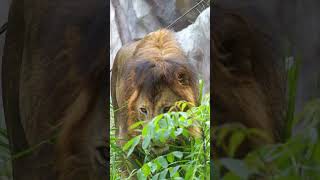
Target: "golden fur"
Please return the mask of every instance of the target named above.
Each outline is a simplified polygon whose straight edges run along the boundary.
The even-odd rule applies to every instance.
[[[111,91],[113,107],[115,111],[115,124],[118,129],[117,135],[122,139],[121,144],[127,141],[127,139],[133,136],[132,132],[128,128],[140,118],[147,118],[144,120],[151,120],[152,117],[156,116],[165,105],[170,105],[177,100],[185,100],[197,104],[198,97],[197,76],[193,68],[189,63],[184,53],[175,39],[173,32],[165,29],[161,29],[147,35],[142,39],[124,46],[119,50],[115,59],[112,70],[111,87]],[[150,110],[146,116],[141,115],[138,109],[143,105]]]
[[[173,36],[173,33],[165,29],[164,29],[151,33],[142,39],[137,46],[135,51],[133,56],[149,59],[147,60],[158,61],[164,60],[170,58],[175,58],[181,60],[186,60],[184,54]]]

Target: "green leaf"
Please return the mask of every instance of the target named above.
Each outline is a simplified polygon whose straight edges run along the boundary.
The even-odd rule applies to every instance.
[[[147,150],[149,145],[150,145],[151,139],[151,137],[150,136],[146,136],[143,140],[142,147],[145,151]]]
[[[168,166],[167,160],[162,156],[161,156],[157,158],[157,160],[163,168],[167,168]]]
[[[178,128],[174,133],[176,137],[180,135],[181,133],[182,135],[183,129],[184,128]]]
[[[139,121],[133,124],[129,127],[130,130],[135,129],[139,126],[145,123],[143,122],[145,121]]]
[[[140,168],[137,173],[138,180],[147,180],[147,178],[148,177],[144,176],[144,174],[141,170]]]
[[[219,146],[221,146],[224,141],[225,141],[225,136],[226,138],[229,132],[230,132],[230,128],[228,127],[224,127],[220,129],[219,130],[217,134],[216,140],[216,144]]]
[[[160,173],[157,174],[153,176],[152,175],[152,180],[158,180],[159,174]]]
[[[189,126],[193,124],[193,121],[190,119],[188,119],[187,122],[187,126]]]
[[[163,180],[164,179],[165,179],[168,172],[168,169],[163,170],[160,174],[159,179]]]
[[[179,151],[175,151],[171,153],[176,157],[180,159],[183,157],[183,153]]]
[[[130,148],[128,147],[131,147],[134,141],[134,139],[129,140],[123,147],[123,150],[126,151]]]
[[[158,123],[159,127],[161,128],[165,128],[166,129],[168,125],[167,122],[167,120],[171,120],[171,116],[168,114],[164,114],[164,119],[159,120]]]
[[[184,111],[185,107],[186,109],[187,103],[183,103],[182,106],[181,110]]]
[[[251,174],[253,173],[247,166],[243,161],[235,159],[227,158],[221,158],[220,161],[221,164],[223,165],[232,172],[239,176],[240,177],[244,179],[248,179]]]
[[[167,129],[161,129],[157,132],[159,132],[159,139],[161,143],[162,141],[162,143],[166,142],[168,138],[170,135],[170,134]]]
[[[140,142],[141,137],[140,135],[132,139],[124,145],[123,150],[125,151],[129,149],[128,154],[127,152],[127,157],[129,157],[134,150],[137,144]]]
[[[245,134],[241,131],[237,131],[233,133],[230,139],[229,146],[229,156],[232,157],[233,157],[237,149],[243,141],[245,138]]]
[[[189,134],[188,130],[185,129],[184,128],[182,133],[184,137],[189,137],[190,134]]]
[[[149,123],[148,125],[144,127],[142,131],[142,135],[143,137],[147,136],[150,130],[149,131],[150,128]]]
[[[144,175],[144,176],[148,177],[151,173],[151,169],[148,164],[144,164],[141,169],[142,169],[142,171]]]
[[[162,114],[161,114],[157,116],[153,119],[153,124],[157,125],[160,119],[161,120],[162,119],[164,115]]]
[[[193,167],[187,167],[186,170],[187,172],[185,176],[185,179],[193,179],[194,169]]]
[[[174,176],[177,172],[180,167],[181,166],[174,166],[176,167],[171,167],[169,168],[170,176],[170,177],[174,177]]]
[[[167,159],[169,163],[172,163],[174,160],[174,155],[171,153],[170,152],[167,156]]]
[[[184,178],[180,177],[175,177],[174,180],[184,180]]]
[[[157,164],[155,163],[150,163],[151,165],[151,172],[154,173],[158,168]]]

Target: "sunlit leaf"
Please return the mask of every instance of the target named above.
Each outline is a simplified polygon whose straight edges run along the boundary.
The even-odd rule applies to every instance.
[[[151,169],[148,164],[144,164],[141,169],[145,177],[148,177],[151,173]]]
[[[168,162],[171,163],[174,161],[174,155],[171,153],[169,153],[166,158],[167,158]]]
[[[129,149],[128,154],[127,152],[127,157],[129,157],[134,150],[137,144],[140,142],[141,136],[138,136],[134,138],[129,141],[124,145],[123,150],[125,151]]]
[[[142,148],[145,150],[147,150],[147,149],[150,144],[151,140],[151,136],[146,136],[143,140],[142,144]]]
[[[175,151],[171,153],[176,157],[180,159],[183,157],[183,153],[179,151]]]
[[[162,156],[161,155],[158,159],[157,157],[157,160],[159,163],[163,168],[167,168],[168,167],[168,163],[166,159]]]

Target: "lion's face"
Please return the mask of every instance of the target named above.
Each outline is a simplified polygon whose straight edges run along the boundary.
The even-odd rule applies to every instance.
[[[138,97],[134,108],[138,117],[137,117],[139,120],[148,121],[160,114],[165,113],[169,111],[171,107],[173,107],[177,101],[183,100],[179,95],[175,93],[168,87],[162,87],[158,94],[154,97],[151,100],[145,93],[141,93]]]
[[[131,83],[131,86],[127,86],[125,90],[128,96],[128,113],[127,128],[139,121],[151,121],[156,116],[168,112],[170,109],[178,101],[187,101],[196,104],[197,96],[197,92],[196,77],[191,66],[183,60],[171,60],[171,59],[159,61],[145,60],[137,59],[139,60],[133,60],[126,64],[127,73],[125,77],[126,80],[124,84],[126,85]],[[128,134],[135,135],[134,131]]]
[[[136,102],[133,109],[134,109],[136,116],[136,120],[132,121],[134,122],[139,121],[143,121],[147,122],[152,120],[155,117],[160,114],[167,113],[170,109],[170,111],[174,111],[175,109],[174,107],[176,102],[179,101],[184,100],[182,97],[177,94],[167,86],[164,86],[159,89],[159,93],[155,96],[151,98],[145,93],[142,92],[137,98]],[[163,144],[152,144],[153,148],[152,147],[152,152],[156,154],[160,154],[165,152],[169,150],[167,146],[163,146]],[[133,133],[134,135],[134,132],[130,132]]]

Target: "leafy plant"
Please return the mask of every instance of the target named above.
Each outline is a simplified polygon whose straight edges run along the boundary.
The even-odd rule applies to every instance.
[[[304,110],[300,113],[296,113],[295,108],[296,90],[298,73],[300,61],[299,59],[288,68],[288,106],[285,119],[286,125],[284,131],[284,139],[282,143],[270,145],[266,145],[250,152],[242,159],[237,159],[233,157],[234,153],[246,137],[254,135],[256,137],[253,132],[258,132],[261,138],[268,138],[254,129],[250,129],[240,125],[231,125],[220,127],[214,127],[217,144],[228,152],[228,158],[221,158],[215,161],[215,168],[214,175],[216,179],[234,180],[241,179],[258,179],[262,177],[265,179],[286,180],[311,179],[320,179],[320,139],[319,135],[320,131],[320,99],[315,99],[306,104]],[[224,138],[231,137],[229,141]]]
[[[129,177],[135,176],[139,179],[164,179],[168,178],[173,179],[209,179],[210,169],[210,95],[201,96],[201,105],[197,107],[187,102],[177,102],[175,107],[179,111],[170,111],[167,113],[158,115],[149,122],[138,121],[129,128],[137,131],[140,134],[133,138],[126,143],[121,150],[115,145],[115,141],[111,142],[111,148],[114,154],[111,157],[111,161],[119,161],[121,156],[125,156],[129,163],[134,164],[134,170],[129,175]],[[115,164],[111,163],[111,179],[116,179],[121,177],[121,163]],[[136,152],[143,154],[143,159],[132,158]],[[199,91],[202,92],[202,87]]]

